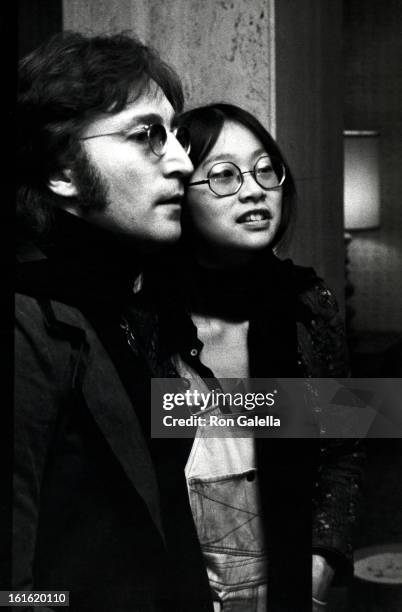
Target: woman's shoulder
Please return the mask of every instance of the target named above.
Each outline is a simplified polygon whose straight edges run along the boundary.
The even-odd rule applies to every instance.
[[[318,276],[316,274],[310,285],[309,285],[300,289],[297,295],[298,302],[309,310],[313,318],[322,318],[329,322],[332,318],[340,316],[340,312],[338,302],[334,293],[324,280]]]
[[[315,377],[348,376],[348,359],[344,323],[336,298],[332,290],[321,277],[317,275],[313,268],[306,268],[292,264],[291,274],[293,278],[296,298],[296,316],[298,323],[298,332],[299,352],[309,375]]]
[[[294,264],[290,258],[279,262],[282,277],[285,278],[285,283],[292,288],[291,290],[301,310],[304,310],[304,318],[322,317],[326,319],[331,319],[334,315],[339,313],[339,309],[337,300],[333,292],[327,284],[316,272],[313,267],[307,267]]]

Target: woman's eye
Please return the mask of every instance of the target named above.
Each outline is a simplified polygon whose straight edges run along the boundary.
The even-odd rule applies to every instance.
[[[264,165],[257,168],[257,173],[260,175],[267,176],[273,173],[274,173],[274,171],[272,165],[268,164]]]
[[[233,179],[235,175],[235,171],[231,168],[221,168],[223,169],[218,169],[211,172],[210,177],[212,180],[219,181],[228,181]]]

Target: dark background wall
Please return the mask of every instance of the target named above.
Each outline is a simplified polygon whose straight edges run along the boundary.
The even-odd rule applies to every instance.
[[[62,18],[62,4],[61,0],[18,0],[18,54],[20,58],[33,49],[44,40],[52,34],[63,29]]]
[[[402,333],[402,123],[402,3],[398,0],[344,0],[344,124],[346,129],[375,129],[380,131],[381,223],[380,229],[355,235],[350,247],[351,267],[351,277],[355,287],[353,302],[356,312],[353,325],[358,329]]]
[[[351,278],[355,291],[352,301],[355,312],[352,322],[360,349],[356,357],[357,375],[402,376],[402,353],[401,342],[398,338],[402,332],[402,75],[401,67],[402,47],[402,3],[398,0],[344,0],[343,27],[344,129],[375,129],[380,131],[381,223],[380,229],[354,234],[349,250]],[[356,534],[356,548],[402,541],[402,493],[400,484],[402,469],[402,440],[398,439],[367,440],[367,461],[364,478],[364,490],[360,520]],[[386,612],[392,608],[385,602],[375,609]],[[365,605],[371,610],[372,603],[368,600]]]
[[[313,266],[337,294],[339,302],[343,303],[344,284],[343,193],[342,89],[339,85],[342,81],[342,2],[336,1],[324,2],[320,0],[276,0],[275,8],[276,77],[275,81],[276,137],[289,162],[295,177],[298,196],[297,220],[288,255],[302,265]]]

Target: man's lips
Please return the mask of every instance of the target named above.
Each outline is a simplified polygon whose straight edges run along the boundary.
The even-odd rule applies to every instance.
[[[177,193],[170,194],[162,197],[158,199],[157,204],[160,205],[176,204],[181,206],[183,201],[184,195],[182,192],[175,192]]]
[[[264,208],[254,208],[246,211],[239,216],[236,220],[237,223],[257,223],[266,222],[272,219],[272,214],[268,209]]]

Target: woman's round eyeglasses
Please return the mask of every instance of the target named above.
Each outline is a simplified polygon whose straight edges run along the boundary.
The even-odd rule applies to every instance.
[[[151,151],[158,157],[162,157],[166,152],[168,137],[168,132],[164,125],[156,123],[132,131],[128,133],[121,131],[97,134],[80,138],[80,140],[87,140],[106,136],[119,135],[124,137],[128,140],[132,140],[140,142],[146,140]],[[186,153],[188,154],[190,150],[190,135],[188,130],[185,126],[174,128],[171,132],[175,137]]]
[[[239,167],[232,162],[219,162],[213,165],[209,171],[206,179],[194,182],[188,184],[189,187],[204,184],[208,184],[209,188],[214,194],[222,197],[236,194],[241,188],[243,184],[245,174],[251,174],[258,185],[266,190],[276,189],[282,186],[285,180],[286,172],[283,163],[266,155],[259,158],[251,171],[241,171]]]

